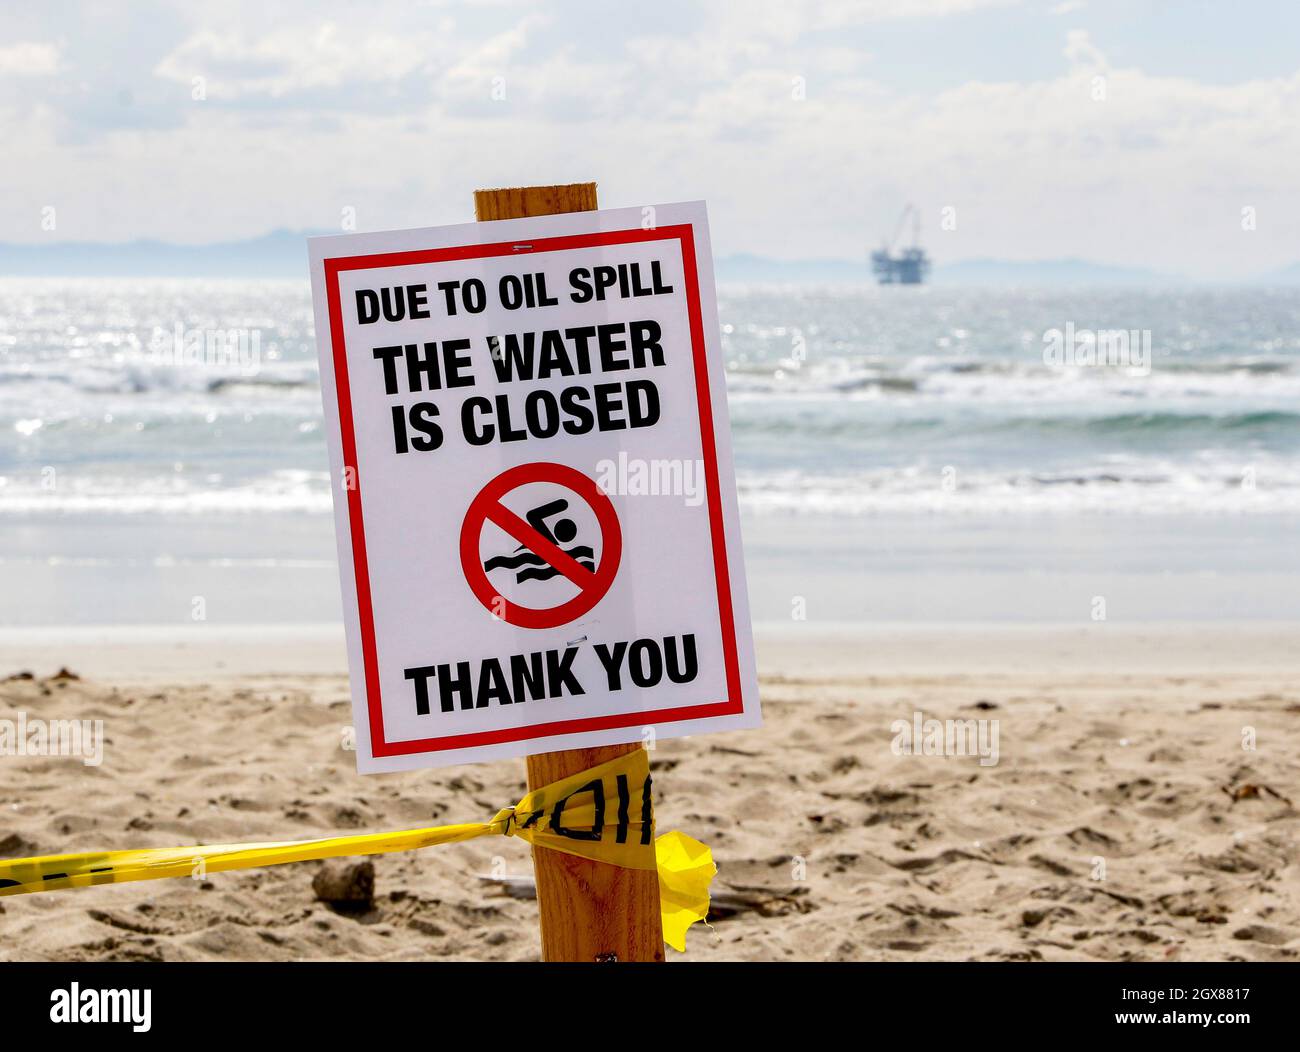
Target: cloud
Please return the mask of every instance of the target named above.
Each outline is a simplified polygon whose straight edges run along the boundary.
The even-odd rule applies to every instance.
[[[1083,67],[1099,69],[1105,69],[1107,65],[1105,56],[1092,44],[1089,34],[1083,30],[1070,30],[1068,34],[1063,54],[1074,68]]]
[[[516,24],[466,49],[465,54],[440,76],[438,84],[442,98],[477,104],[506,101],[509,97],[512,80],[517,88],[549,81],[544,69],[540,71],[535,67],[530,71],[527,64],[519,62],[519,57],[537,29],[547,24],[549,20],[545,15],[531,14],[520,19]],[[562,72],[571,74],[581,71],[582,63],[567,61]]]
[[[275,99],[358,84],[371,85],[397,82],[414,73],[429,71],[430,42],[420,37],[376,32],[357,34],[341,31],[338,25],[328,21],[307,32],[282,31],[253,39],[239,33],[202,30],[185,39],[158,63],[154,71],[159,78],[189,85],[196,76],[203,77],[211,99],[235,100],[259,96]]]
[[[21,42],[5,46],[0,46],[0,76],[50,76],[60,71],[60,56],[59,49],[55,44],[31,42]]]
[[[777,26],[783,36],[785,27],[791,27],[800,32],[823,30],[872,22],[935,19],[968,14],[986,9],[1020,6],[1024,0],[813,0],[794,6],[786,0],[731,0],[721,6],[729,13],[725,16],[728,21],[748,24],[757,28]]]
[[[979,37],[980,17],[962,17],[959,38],[973,56],[1006,45],[971,72],[910,80],[909,63],[936,65],[938,31],[902,24],[906,16],[959,17],[977,1],[856,5],[827,0],[805,6],[712,3],[634,12],[593,4],[580,19],[513,3],[456,11],[372,1],[364,6],[278,8],[271,23],[254,22],[255,4],[213,10],[214,21],[178,24],[138,45],[149,60],[88,73],[75,51],[59,59],[81,76],[0,85],[0,132],[12,157],[0,239],[28,239],[41,205],[59,205],[59,237],[109,240],[151,237],[196,241],[257,235],[274,227],[333,227],[343,206],[356,207],[361,229],[467,220],[473,188],[597,179],[607,206],[701,197],[709,199],[718,251],[797,257],[862,258],[910,199],[922,207],[926,242],[938,258],[1081,256],[1168,269],[1259,270],[1295,259],[1300,220],[1290,198],[1300,175],[1300,73],[1217,83],[1151,72],[1109,56],[1098,34],[1035,16],[1046,33],[1027,77],[1000,17]],[[113,79],[119,69],[139,71],[126,106]],[[1246,238],[1238,220],[1243,205],[1258,208],[1259,229]],[[956,208],[957,230],[938,229],[943,207]],[[206,101],[190,98],[194,76],[207,78]]]

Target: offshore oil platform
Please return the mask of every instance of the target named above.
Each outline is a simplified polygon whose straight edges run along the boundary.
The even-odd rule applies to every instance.
[[[872,269],[880,285],[899,284],[914,285],[923,283],[930,270],[930,259],[919,244],[920,213],[916,207],[909,203],[903,210],[891,238],[884,243],[881,248],[871,254]],[[911,225],[911,245],[899,249],[900,239],[910,218]]]

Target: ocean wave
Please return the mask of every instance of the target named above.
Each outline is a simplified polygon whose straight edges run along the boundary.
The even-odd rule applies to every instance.
[[[249,369],[233,365],[213,366],[156,361],[147,356],[127,357],[114,360],[44,360],[20,362],[12,361],[0,364],[0,385],[45,385],[91,395],[110,394],[146,395],[182,391],[198,391],[216,394],[235,388],[282,390],[318,386],[318,370],[314,362],[266,362]]]
[[[946,292],[936,286],[917,298],[870,291],[725,294],[722,345],[742,504],[749,515],[774,511],[858,515],[903,511],[1015,513],[1034,510],[1271,512],[1295,509],[1300,483],[1290,466],[1300,455],[1300,293],[1206,292]],[[331,506],[309,293],[303,283],[48,280],[8,283],[0,291],[0,476],[0,514],[326,514]],[[1069,321],[1152,331],[1150,369],[1049,367],[1043,360],[1043,333]],[[184,363],[165,354],[185,333],[258,332],[258,365]],[[48,493],[35,482],[48,466],[58,467],[60,487]],[[940,466],[953,460],[960,468],[950,489],[939,484]],[[1257,468],[1255,489],[1240,485],[1246,464]]]
[[[1029,416],[1002,419],[988,422],[987,427],[999,430],[1030,430],[1038,432],[1059,432],[1110,434],[1121,433],[1138,435],[1155,432],[1199,432],[1263,430],[1278,427],[1300,428],[1300,412],[1284,410],[1258,410],[1236,411],[1225,410],[1221,412],[1193,412],[1157,411],[1086,415]]]
[[[748,413],[742,406],[732,413],[732,427],[740,439],[787,438],[890,441],[903,442],[920,437],[935,443],[949,437],[960,446],[977,438],[1094,438],[1112,443],[1164,436],[1190,436],[1201,442],[1238,445],[1258,439],[1275,439],[1300,448],[1300,411],[1277,409],[1197,411],[1191,408],[1107,413],[1101,406],[1071,406],[1056,414],[983,407],[957,415],[923,411],[907,413],[822,411]]]
[[[971,359],[917,356],[901,359],[845,355],[808,363],[784,359],[761,363],[730,359],[725,376],[731,396],[794,396],[917,395],[956,400],[1000,395],[1011,400],[1057,395],[1077,399],[1083,391],[1103,395],[1124,389],[1136,397],[1213,397],[1254,394],[1283,395],[1300,394],[1300,363],[1293,359],[1252,357],[1154,362],[1149,371],[1131,368],[1054,368],[1018,357]],[[90,395],[121,394],[147,396],[185,391],[219,395],[236,390],[284,392],[319,388],[318,368],[314,359],[264,360],[249,369],[233,364],[184,363],[140,353],[20,357],[9,351],[0,362],[0,387],[40,384]]]
[[[287,513],[324,514],[332,510],[328,473],[299,470],[275,470],[255,479],[233,484],[204,484],[196,480],[120,476],[104,473],[67,480],[52,488],[0,477],[0,516],[63,515],[199,515]]]
[[[761,367],[751,364],[727,370],[728,396],[739,401],[782,399],[835,400],[893,400],[910,403],[931,401],[944,404],[1100,401],[1119,397],[1140,401],[1300,398],[1300,370],[1291,362],[1272,361],[1184,363],[1172,367],[1157,362],[1149,371],[1132,368],[1052,368],[1036,363],[1009,360],[957,361],[918,358],[912,361],[863,365],[842,360],[797,368],[787,363]]]
[[[1278,457],[1244,465],[1228,459],[1210,458],[1194,463],[1137,456],[1072,467],[976,469],[914,464],[839,473],[744,469],[738,473],[739,502],[744,513],[858,517],[886,514],[921,513],[938,515],[1074,513],[1199,514],[1261,514],[1300,513],[1300,465]],[[200,515],[329,514],[333,505],[325,472],[277,471],[260,478],[232,485],[96,476],[93,483],[70,484],[54,492],[10,481],[0,486],[0,517],[41,515]],[[543,562],[526,552],[522,557],[498,562],[509,569]],[[572,549],[574,558],[590,556],[590,549]]]
[[[748,513],[803,516],[864,517],[897,514],[955,515],[1122,514],[1155,515],[1222,515],[1300,514],[1300,472],[1265,470],[1249,476],[1238,467],[1210,468],[1195,472],[1173,467],[1150,467],[1101,468],[1072,471],[954,471],[913,469],[841,476],[802,476],[789,473],[742,473],[738,479],[741,508]]]

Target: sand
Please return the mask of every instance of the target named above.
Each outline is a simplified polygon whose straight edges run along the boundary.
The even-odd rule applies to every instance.
[[[684,960],[1284,960],[1300,955],[1300,817],[1289,801],[1300,799],[1300,665],[1297,625],[1089,625],[1086,629],[978,626],[860,627],[759,633],[764,729],[659,743],[653,755],[660,829],[679,828],[711,845],[720,868],[713,925],[693,928]],[[35,678],[0,681],[0,717],[104,719],[105,762],[91,768],[72,758],[0,757],[0,856],[221,841],[291,838],[485,819],[524,791],[522,761],[361,778],[339,743],[350,716],[340,637],[335,628],[219,630],[15,630],[0,637],[0,677],[26,670]],[[312,897],[313,864],[0,899],[0,960],[536,959],[536,904],[481,878],[529,875],[527,845],[503,838],[376,858],[377,907],[362,915],[335,912]],[[998,720],[998,764],[984,767],[975,756],[896,756],[892,722],[924,718]],[[82,678],[49,678],[64,665]]]

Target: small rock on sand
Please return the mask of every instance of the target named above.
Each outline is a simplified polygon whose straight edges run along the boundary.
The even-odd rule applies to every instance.
[[[331,906],[354,911],[364,911],[373,907],[375,883],[373,862],[367,860],[356,861],[326,862],[313,878],[312,887],[317,899]]]

